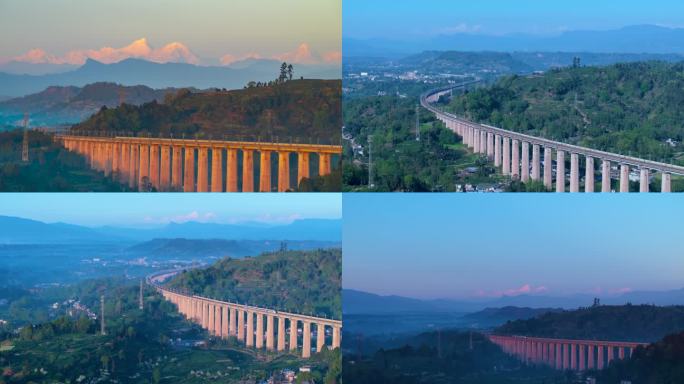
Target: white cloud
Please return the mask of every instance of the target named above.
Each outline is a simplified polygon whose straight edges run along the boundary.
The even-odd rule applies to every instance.
[[[442,34],[446,34],[471,33],[479,33],[482,29],[481,25],[469,25],[465,23],[461,23],[456,25],[444,27],[438,30],[438,33]]]

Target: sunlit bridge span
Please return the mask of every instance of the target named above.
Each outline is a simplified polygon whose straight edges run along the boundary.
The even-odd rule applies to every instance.
[[[85,157],[90,167],[103,172],[107,176],[111,175],[131,188],[145,189],[150,186],[159,191],[208,192],[270,192],[276,190],[281,192],[293,189],[302,179],[314,176],[312,168],[317,169],[317,175],[324,176],[330,174],[333,167],[332,156],[342,154],[342,145],[336,145],[245,141],[131,137],[118,136],[108,137],[64,135],[57,135],[56,139],[66,148]],[[277,175],[272,169],[271,155],[277,156]],[[291,166],[296,168],[296,180],[291,180]],[[259,167],[255,166],[255,156],[259,156]],[[277,176],[277,183],[272,183],[273,175]],[[241,168],[237,159],[241,152]],[[317,161],[317,167],[312,167],[312,161]]]
[[[340,347],[342,322],[337,320],[280,311],[272,309],[228,302],[180,292],[164,287],[160,284],[180,271],[155,273],[147,278],[147,283],[169,301],[177,306],[179,312],[189,320],[198,324],[211,335],[222,338],[235,337],[247,346],[272,351],[284,351],[297,352],[301,349],[301,357],[306,358],[311,356],[313,339],[315,343],[315,351],[319,352],[327,348],[335,349]],[[301,346],[298,342],[301,334]]]
[[[504,336],[490,335],[489,339],[500,347],[508,354],[513,356],[530,365],[545,365],[560,370],[569,370],[582,371],[595,369],[600,370],[606,367],[615,359],[624,359],[630,357],[637,347],[646,346],[646,343],[612,341],[578,340],[560,339],[517,336]]]
[[[485,155],[494,162],[495,167],[501,167],[502,173],[523,182],[542,180],[546,189],[553,189],[555,172],[555,192],[566,192],[566,154],[570,155],[569,192],[580,192],[580,156],[584,157],[584,192],[595,192],[595,159],[601,162],[601,192],[611,192],[611,168],[613,164],[619,167],[619,192],[629,192],[629,179],[630,167],[638,169],[640,192],[649,192],[650,177],[654,173],[661,173],[661,192],[671,192],[671,175],[684,175],[684,167],[572,145],[551,140],[532,136],[470,121],[462,117],[443,111],[433,104],[442,96],[449,93],[456,88],[462,88],[465,84],[432,90],[420,96],[420,101],[422,106],[432,112],[452,131],[463,138],[463,143],[475,152]],[[555,151],[556,170],[553,165],[553,155]]]

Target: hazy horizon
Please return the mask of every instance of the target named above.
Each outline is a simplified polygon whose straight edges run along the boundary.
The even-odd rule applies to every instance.
[[[678,236],[678,221],[684,212],[674,196],[628,196],[565,196],[532,194],[528,195],[490,195],[392,194],[363,195],[348,194],[343,197],[344,211],[344,242],[345,255],[343,287],[382,295],[394,295],[423,299],[472,299],[522,295],[567,296],[579,294],[610,296],[637,291],[664,291],[681,289],[684,270]]]
[[[176,194],[170,193],[152,194],[96,193],[86,194],[76,193],[42,194],[38,193],[6,193],[1,198],[0,216],[8,216],[24,218],[49,223],[64,223],[91,227],[112,226],[135,227],[159,227],[173,222],[178,223],[192,222],[224,224],[237,224],[249,222],[255,222],[267,224],[287,224],[296,220],[311,219],[340,219],[342,214],[341,199],[340,195],[320,193],[300,194],[233,194],[229,196],[221,194]]]
[[[590,31],[612,30],[635,25],[653,25],[684,28],[684,3],[672,0],[660,0],[646,3],[632,0],[626,1],[607,1],[599,2],[587,0],[543,2],[532,0],[522,0],[514,2],[503,0],[487,0],[475,2],[461,1],[446,2],[438,0],[425,0],[419,2],[408,0],[398,2],[389,0],[366,1],[362,0],[348,0],[343,3],[343,37],[364,39],[379,38],[407,39],[462,33],[493,36],[520,34],[543,36],[554,36],[567,31]]]

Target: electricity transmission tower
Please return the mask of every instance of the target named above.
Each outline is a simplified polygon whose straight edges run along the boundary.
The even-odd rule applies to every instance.
[[[28,138],[28,134],[29,114],[25,112],[24,117],[23,123],[24,129],[23,135],[22,150],[22,162],[27,163],[29,162]]]
[[[372,135],[368,135],[368,153],[369,157],[368,174],[368,184],[370,190],[374,187],[373,181],[372,164]]]
[[[140,282],[139,297],[139,308],[141,311],[144,307],[143,298],[143,281],[141,278]]]
[[[419,110],[420,106],[418,105],[416,105],[416,141],[420,141],[420,127]]]
[[[104,295],[101,295],[100,300],[100,307],[101,311],[100,322],[100,329],[101,335],[106,335],[105,325],[105,321],[104,312],[105,314],[104,305]]]

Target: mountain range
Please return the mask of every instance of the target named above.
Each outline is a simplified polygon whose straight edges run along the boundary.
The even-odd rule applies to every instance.
[[[159,63],[138,59],[129,58],[115,63],[107,64],[88,58],[83,65],[74,70],[64,72],[39,75],[0,73],[0,95],[6,97],[17,97],[39,92],[51,86],[72,86],[81,87],[87,84],[98,82],[112,82],[124,85],[143,85],[153,88],[220,88],[235,89],[244,87],[249,81],[269,81],[278,77],[281,62],[268,59],[248,59],[239,61],[226,66],[203,66],[185,63]],[[295,64],[294,69],[295,77],[326,79],[339,79],[342,73],[338,64]]]
[[[164,260],[179,258],[183,259],[188,257],[219,258],[225,257],[238,258],[279,250],[282,242],[267,240],[241,240],[207,239],[165,238],[163,239],[155,239],[136,244],[126,249],[125,252],[130,255],[140,255],[140,257],[153,258]],[[303,250],[332,248],[340,246],[338,242],[320,241],[287,241],[287,250]]]
[[[385,39],[365,39],[343,38],[343,56],[391,56],[398,57],[427,50],[491,51],[510,52],[518,51],[529,52],[533,51],[556,52],[649,53],[665,54],[669,53],[684,54],[684,28],[670,28],[652,25],[635,25],[613,30],[597,31],[567,31],[554,36],[544,36],[521,34],[511,34],[498,36],[468,33],[461,33],[422,38],[405,41]]]
[[[383,296],[355,290],[343,289],[343,310],[345,314],[382,314],[408,312],[472,312],[481,311],[487,308],[521,307],[538,308],[552,308],[573,309],[590,306],[597,295],[579,294],[564,296],[534,295],[526,295],[504,296],[486,299],[460,300],[445,299],[423,300],[398,296]],[[629,292],[618,295],[601,298],[601,303],[609,305],[620,305],[628,303],[637,304],[652,304],[661,306],[674,305],[684,305],[684,288],[678,290],[664,291],[637,291]]]
[[[99,82],[80,87],[72,86],[50,86],[41,92],[0,102],[0,125],[19,126],[25,112],[30,113],[30,126],[49,126],[79,123],[98,111],[104,106],[110,108],[119,105],[120,101],[133,105],[138,105],[155,100],[159,102],[163,101],[166,94],[177,91],[172,88],[156,90],[143,85],[131,86],[125,86],[113,83]]]
[[[48,223],[16,217],[0,216],[0,244],[83,244],[126,242],[141,242],[156,239],[173,239],[177,238],[198,239],[296,241],[322,241],[337,242],[341,241],[341,219],[309,219],[297,220],[287,224],[268,224],[253,222],[247,222],[239,224],[223,224],[194,222],[172,223],[157,228],[141,229],[107,226],[94,228],[62,223]]]

